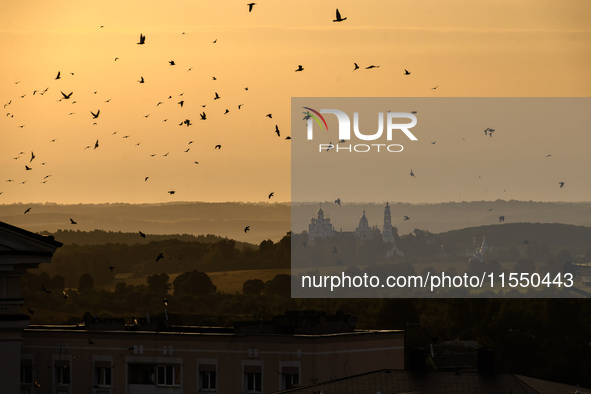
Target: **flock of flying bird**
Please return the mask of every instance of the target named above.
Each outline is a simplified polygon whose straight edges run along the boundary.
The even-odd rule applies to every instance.
[[[61,96],[58,101],[71,100],[72,104],[76,103],[73,90],[67,93],[61,90],[60,91]],[[101,114],[101,109],[93,109],[89,111],[93,121],[98,120]],[[342,16],[338,9],[336,9],[336,18],[332,21],[338,23],[346,21],[347,17]],[[26,171],[32,171],[32,163],[36,156],[32,151],[29,162],[24,166]],[[147,45],[146,41],[146,37],[142,32],[136,45]],[[96,139],[95,143],[91,145],[87,145],[84,149],[91,149],[95,150],[99,148],[99,139]],[[181,121],[178,125],[188,127],[194,124],[188,118]],[[492,138],[495,129],[489,128],[488,127],[484,130],[484,134]],[[32,94],[44,95],[49,91],[49,86],[43,90],[35,90]],[[206,121],[208,118],[204,109],[199,115],[201,121]],[[214,101],[222,99],[218,92],[214,92],[212,98]],[[364,68],[368,70],[379,68],[379,65],[372,64]],[[276,133],[277,137],[281,137],[281,133],[277,124],[276,123],[274,132]],[[252,12],[256,3],[248,3],[248,12]],[[299,72],[305,71],[303,65],[299,65],[294,71]],[[147,83],[144,77],[140,76],[137,82],[141,84]],[[60,71],[58,71],[54,80],[59,80],[63,79]],[[170,67],[177,66],[174,60],[169,60],[168,63]],[[186,102],[182,98],[177,104],[182,108]],[[403,76],[410,76],[411,72],[405,68],[404,71]],[[361,68],[357,63],[354,63],[353,72]],[[221,144],[214,145],[214,150],[221,150],[222,146]],[[12,104],[12,100],[9,100],[4,106],[5,109]],[[20,152],[14,159],[16,160],[20,159],[24,152]],[[42,183],[47,182],[47,178],[51,177],[51,175],[46,175],[43,179]],[[76,221],[70,218],[70,225],[77,225]],[[5,115],[8,117],[14,117],[15,114],[9,112]],[[561,189],[565,186],[565,182],[560,181],[559,185]],[[499,216],[499,222],[503,222],[506,218],[503,216]],[[274,117],[269,113],[263,116],[271,119]],[[411,168],[410,177],[417,178]],[[171,195],[177,193],[174,189],[167,192]],[[245,233],[250,230],[250,226],[245,226],[244,231]],[[272,191],[268,196],[269,200],[275,195]],[[156,106],[164,105],[164,101],[159,101]],[[341,205],[341,200],[340,198],[335,201],[336,204]],[[30,212],[32,208],[27,208],[24,213],[26,214]],[[224,111],[224,115],[230,113],[228,108]],[[149,176],[145,176],[143,180],[148,182]],[[7,179],[6,182],[14,182],[14,179]],[[242,108],[243,104],[238,104],[238,110]],[[407,216],[404,216],[404,221],[411,219]],[[118,61],[120,57],[115,57],[114,62]],[[433,90],[437,89],[439,85],[431,88]],[[21,128],[25,127],[25,124],[17,126]],[[168,157],[169,152],[161,156]],[[140,236],[145,237],[145,235],[140,231]],[[244,91],[248,91],[248,87],[244,87]],[[23,99],[26,95],[26,94],[19,96]],[[164,256],[159,255],[157,261]],[[214,76],[212,78],[214,81],[218,79]],[[106,103],[110,102],[111,98],[104,102]],[[290,135],[284,138],[290,140]],[[186,148],[185,152],[188,152],[190,148]],[[189,145],[195,141],[191,141],[187,144]],[[212,42],[217,44],[217,39]],[[172,95],[167,98],[172,100]],[[156,154],[152,154],[151,157],[157,156]],[[191,67],[186,71],[192,71]],[[148,118],[150,114],[143,116]],[[122,138],[127,138],[130,136],[127,135]],[[49,142],[54,142],[57,140],[54,139]],[[333,147],[331,142],[329,149]],[[199,164],[198,160],[193,163]],[[72,112],[69,114],[72,115],[76,113]],[[70,75],[75,75],[72,71]],[[28,181],[23,181],[22,185]],[[16,84],[21,83],[18,80]],[[165,122],[169,119],[165,119],[163,121]],[[206,104],[201,107],[205,108]],[[117,134],[116,130],[113,135]],[[97,94],[96,90],[93,94]],[[183,96],[182,92],[179,96]],[[92,124],[96,126],[96,122]],[[435,141],[431,143],[435,145]],[[552,155],[548,155],[545,157],[549,157]],[[41,165],[45,165],[44,161]]]
[[[77,104],[75,92],[59,90],[60,95],[58,101],[69,101],[73,104]],[[98,120],[101,115],[101,111],[99,108],[95,109],[88,109],[93,122],[92,125],[97,125]],[[98,137],[93,144],[84,146],[84,150],[88,149],[97,150],[100,146]],[[338,9],[336,9],[336,17],[332,22],[344,22],[348,17],[342,17]],[[24,166],[26,171],[30,171],[33,169],[32,165],[35,155],[31,151],[31,157],[28,164]],[[135,44],[140,45],[147,45],[146,36],[140,32],[139,41]],[[188,118],[180,121],[179,126],[189,126],[193,125],[192,121]],[[49,86],[43,90],[34,90],[32,95],[44,95],[48,92]],[[204,110],[199,114],[200,120],[205,121],[209,118]],[[54,81],[64,80],[61,71],[57,71]],[[276,123],[274,131],[277,137],[281,137],[281,131]],[[213,92],[213,100],[220,100],[222,96],[217,92]],[[256,3],[248,3],[248,12],[252,12]],[[136,82],[144,85],[147,81],[143,76]],[[381,66],[372,64],[364,68],[369,69],[379,68]],[[304,70],[303,65],[299,65],[295,72],[300,72]],[[169,66],[177,66],[174,60],[168,60]],[[214,150],[221,150],[222,146],[220,143],[214,146]],[[52,175],[47,175],[43,178],[42,183],[46,183],[48,179]],[[182,108],[186,100],[179,100],[178,105]],[[21,151],[14,159],[16,160],[20,159],[24,152]],[[13,103],[10,99],[4,106],[5,109]],[[169,189],[168,194],[173,195],[177,191]],[[354,63],[354,71],[360,68],[357,63]],[[412,73],[405,69],[403,75],[409,75]],[[265,117],[272,119],[273,115],[269,112]],[[70,224],[74,225],[78,223],[70,218]],[[14,113],[8,112],[6,116],[14,117]],[[273,197],[275,193],[269,193],[268,200]],[[27,208],[24,213],[26,214],[30,212],[32,208]],[[224,111],[224,115],[230,113],[228,108]],[[120,57],[115,57],[114,62],[120,61]],[[243,232],[248,232],[250,228],[248,225]],[[145,176],[143,181],[148,181],[149,176]],[[7,179],[6,182],[16,182],[12,179]],[[290,140],[291,136],[286,136],[284,140]],[[103,102],[108,103],[112,100],[109,98]],[[163,104],[163,101],[159,101],[156,106]],[[25,128],[25,124],[18,126],[21,128]],[[243,104],[239,104],[238,109],[242,108]],[[163,157],[169,156],[169,152],[167,152]],[[75,115],[75,112],[70,112],[69,115]],[[244,87],[244,91],[248,91],[248,87]],[[129,138],[128,134],[121,138]],[[26,94],[19,96],[24,99]],[[148,114],[143,116],[147,118],[151,115]],[[117,134],[117,130],[111,134],[113,135]],[[71,77],[76,74],[70,72]],[[50,142],[57,142],[53,138]],[[188,152],[190,148],[188,148],[183,152]],[[150,154],[151,158],[157,154]],[[19,182],[25,184],[27,180]],[[187,144],[189,145],[195,141],[191,141]],[[211,79],[218,80],[215,76]],[[192,71],[191,67],[186,71]],[[168,99],[174,98],[169,95]],[[198,160],[193,163],[199,164]],[[14,83],[19,84],[20,80]],[[217,39],[212,42],[217,43]],[[95,96],[98,91],[94,91]],[[41,165],[46,165],[44,161]],[[205,108],[206,104],[201,106]],[[181,97],[184,93],[179,94]],[[163,120],[165,123],[168,119]]]

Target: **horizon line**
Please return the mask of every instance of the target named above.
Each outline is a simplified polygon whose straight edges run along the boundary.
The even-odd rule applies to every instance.
[[[287,205],[294,204],[298,205],[315,204],[322,204],[326,203],[333,204],[334,202],[330,200],[319,201],[302,201],[298,202],[288,201],[267,201],[263,200],[259,201],[184,201],[146,202],[82,202],[78,203],[56,202],[49,201],[41,202],[22,202],[0,203],[0,207],[4,206],[19,205],[153,205],[176,204],[233,204],[256,205]],[[543,200],[495,199],[497,200],[482,200],[444,201],[430,202],[424,201],[416,202],[388,200],[378,201],[351,201],[344,204],[347,205],[356,205],[365,204],[374,205],[386,203],[397,204],[423,205],[471,203],[480,202],[486,203],[503,202],[549,203],[566,204],[590,204],[591,200],[568,201],[552,200],[554,201]]]

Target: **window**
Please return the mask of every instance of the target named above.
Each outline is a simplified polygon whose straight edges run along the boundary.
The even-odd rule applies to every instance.
[[[262,374],[259,372],[247,372],[245,377],[245,381],[246,385],[245,390],[248,392],[261,392],[262,390]]]
[[[199,390],[216,390],[216,364],[199,364]]]
[[[299,376],[300,375],[296,374],[283,373],[282,376],[282,389],[287,390],[291,389],[293,386],[299,384]]]
[[[280,366],[281,376],[281,390],[288,390],[299,384],[300,378],[299,371],[300,373],[300,368],[294,364],[284,365]]]
[[[20,378],[21,384],[30,385],[28,384],[33,384],[34,380],[33,379],[33,367],[31,363],[23,363],[21,364],[20,373]],[[24,361],[28,361],[30,362],[32,360],[21,360]]]
[[[262,365],[243,365],[243,381],[244,391],[250,393],[258,393],[262,392]]]
[[[216,388],[216,372],[214,371],[200,371],[200,389],[209,390],[215,390]]]
[[[155,385],[155,366],[153,365],[133,364],[129,364],[128,369],[128,380],[129,384]]]
[[[70,375],[71,373],[69,360],[56,360],[54,366],[54,380],[56,385],[70,385]]]
[[[103,363],[95,363],[94,374],[94,386],[111,386],[112,382],[112,368],[108,362],[109,365],[103,365]]]
[[[181,366],[157,366],[157,385],[162,386],[180,386],[181,382]]]

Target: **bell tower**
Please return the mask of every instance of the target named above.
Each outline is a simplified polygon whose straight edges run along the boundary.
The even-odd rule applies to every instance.
[[[394,243],[394,237],[392,229],[391,220],[391,211],[388,202],[387,202],[385,207],[384,214],[384,222],[382,234],[383,242],[386,243]]]

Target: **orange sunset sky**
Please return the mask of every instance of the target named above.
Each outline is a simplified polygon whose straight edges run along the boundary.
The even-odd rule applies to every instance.
[[[591,3],[587,1],[347,1],[258,1],[250,13],[246,1],[182,0],[166,1],[33,1],[3,2],[0,17],[0,104],[4,106],[0,119],[0,204],[39,202],[71,203],[201,201],[266,201],[272,191],[276,202],[290,202],[290,140],[290,103],[292,97],[589,97],[591,92]],[[532,183],[541,185],[537,194],[508,194],[506,198],[567,201],[589,201],[591,192],[589,180],[591,133],[577,133],[564,142],[542,134],[540,152],[553,153],[554,169],[528,174]],[[500,176],[518,166],[537,166],[526,160],[514,160],[527,150],[526,142],[506,147],[494,171]],[[457,198],[455,193],[427,193],[428,184],[415,195],[409,192],[399,198],[409,202],[433,202]],[[446,155],[458,157],[465,148],[449,143]],[[429,158],[419,156],[413,167],[429,169]],[[500,198],[504,195],[475,193],[466,199]],[[334,24],[336,7],[347,20]],[[498,186],[512,190],[525,180],[515,179],[513,184]],[[400,170],[400,179],[408,180],[408,167]],[[565,180],[568,187],[557,193],[559,180]],[[144,45],[137,45],[141,33],[147,37]],[[178,124],[189,118],[192,126]],[[61,92],[74,94],[63,100]],[[432,135],[420,140],[428,145]],[[274,132],[276,125],[281,131],[280,138]],[[353,71],[355,61],[362,69]],[[371,64],[381,68],[365,70]],[[293,72],[300,64],[305,70]],[[413,73],[404,77],[404,68]],[[199,120],[204,111],[208,120]]]

